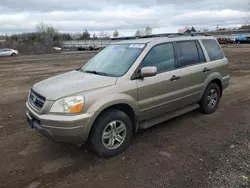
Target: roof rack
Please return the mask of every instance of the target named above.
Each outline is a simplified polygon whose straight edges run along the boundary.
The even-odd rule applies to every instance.
[[[113,40],[130,40],[137,39],[137,37],[133,36],[134,37],[131,36],[129,37],[115,37],[110,39]]]
[[[157,34],[149,35],[141,36],[137,36],[121,37],[117,37],[110,39],[113,40],[131,40],[135,39],[150,38],[165,37],[171,38],[185,36],[212,36],[206,33],[164,33],[162,34]]]
[[[163,37],[167,37],[171,38],[173,37],[188,36],[211,36],[205,33],[167,33],[165,34],[159,34],[151,35],[141,36],[137,38],[148,38]]]

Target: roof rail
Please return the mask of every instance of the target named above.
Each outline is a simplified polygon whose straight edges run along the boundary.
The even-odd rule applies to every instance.
[[[137,38],[148,38],[163,37],[167,37],[171,38],[173,37],[188,36],[210,36],[209,34],[203,33],[168,33],[164,34],[157,34],[151,35],[141,36]]]
[[[170,33],[156,34],[141,36],[133,36],[123,37],[119,37],[111,38],[111,40],[130,40],[144,38],[150,38],[165,37],[174,38],[172,37],[188,36],[212,36],[206,33],[197,32],[195,33]]]

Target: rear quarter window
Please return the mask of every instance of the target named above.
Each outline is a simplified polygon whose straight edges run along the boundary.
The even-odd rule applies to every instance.
[[[224,55],[219,45],[216,40],[212,39],[204,39],[206,40],[202,40],[202,42],[208,54],[211,61],[214,61],[219,60],[224,58]]]

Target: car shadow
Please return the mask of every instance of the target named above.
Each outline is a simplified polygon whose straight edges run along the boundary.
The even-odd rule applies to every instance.
[[[122,164],[123,158],[132,159],[139,156],[137,149],[137,147],[142,148],[145,152],[149,152],[148,149],[152,148],[157,147],[157,141],[154,143],[156,139],[157,135],[166,134],[170,135],[172,134],[167,132],[177,131],[183,128],[183,120],[202,116],[204,115],[196,110],[164,122],[150,128],[144,130],[140,130],[133,136],[129,149],[117,156],[109,158],[104,158],[100,157],[92,151],[91,147],[86,143],[80,146],[70,144],[60,143],[56,143],[52,141],[45,139],[43,145],[46,145],[46,151],[41,151],[46,153],[49,155],[45,158],[67,158],[74,161],[71,165],[61,168],[59,171],[46,174],[41,177],[45,182],[51,180],[52,178],[57,179],[55,178],[61,177],[60,178],[68,176],[73,173],[76,173],[83,170],[87,170],[106,163],[116,163],[117,165]],[[165,148],[168,143],[164,143]],[[173,143],[169,143],[170,146]]]

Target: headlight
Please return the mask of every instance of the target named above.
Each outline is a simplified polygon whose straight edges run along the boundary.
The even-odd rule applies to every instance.
[[[73,97],[68,97],[60,99],[56,101],[55,101],[50,110],[50,112],[63,113],[77,113],[81,112],[82,109],[84,105],[84,97],[82,96],[71,96]]]

